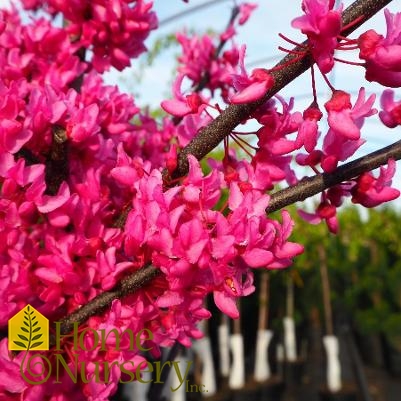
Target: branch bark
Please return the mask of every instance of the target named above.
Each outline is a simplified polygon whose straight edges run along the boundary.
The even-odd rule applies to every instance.
[[[132,273],[120,281],[112,290],[104,292],[100,294],[77,310],[60,320],[60,332],[62,336],[70,333],[73,329],[75,321],[80,325],[86,322],[91,317],[103,313],[111,304],[116,299],[120,299],[128,295],[133,293],[139,289],[144,287],[151,280],[155,277],[160,274],[160,270],[151,265],[149,265],[137,271]],[[50,338],[51,347],[54,343],[54,338]]]

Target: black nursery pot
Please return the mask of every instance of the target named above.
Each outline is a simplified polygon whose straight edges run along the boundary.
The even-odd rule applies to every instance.
[[[320,401],[358,401],[357,393],[354,388],[355,387],[351,386],[349,387],[345,387],[339,391],[337,392],[332,392],[327,389],[328,388],[320,389],[319,392],[319,397]]]

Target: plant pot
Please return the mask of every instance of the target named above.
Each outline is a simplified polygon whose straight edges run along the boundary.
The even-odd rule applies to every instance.
[[[358,398],[357,393],[353,385],[349,385],[347,386],[343,386],[343,387],[340,391],[336,392],[332,392],[327,389],[327,387],[321,388],[319,391],[319,397],[320,401],[358,401]]]

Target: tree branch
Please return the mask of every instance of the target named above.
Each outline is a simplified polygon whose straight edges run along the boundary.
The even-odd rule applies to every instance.
[[[67,334],[73,330],[74,323],[83,324],[92,316],[103,313],[107,308],[111,306],[112,301],[116,299],[121,299],[129,294],[133,294],[137,290],[144,287],[150,280],[157,276],[161,272],[157,268],[151,265],[149,265],[137,271],[132,273],[120,281],[112,290],[104,292],[98,295],[93,299],[78,309],[61,320],[60,329],[60,333],[63,335]],[[50,338],[51,345],[54,345],[54,338]]]
[[[290,205],[298,201],[302,201],[321,192],[326,189],[352,179],[364,173],[375,169],[387,163],[390,158],[397,160],[401,159],[401,141],[398,141],[393,144],[343,165],[339,167],[331,173],[325,173],[305,178],[297,184],[274,193],[271,197],[268,208],[266,210],[268,214]]]
[[[178,156],[178,165],[173,175],[173,179],[186,175],[188,171],[188,163],[187,156],[190,154],[200,160],[216,147],[221,141],[233,131],[235,127],[245,120],[261,105],[271,98],[282,89],[308,69],[314,62],[308,53],[299,60],[295,61],[299,56],[298,54],[289,54],[280,61],[274,68],[272,75],[274,79],[274,85],[265,95],[262,99],[248,104],[235,105],[231,105],[224,110],[219,116],[206,127],[200,131],[198,135],[183,149]],[[342,32],[342,36],[347,36],[393,0],[357,0],[343,12],[342,19],[344,27],[357,19],[359,21]],[[293,49],[296,52],[304,51],[304,47],[299,46]],[[302,44],[307,44],[307,41]]]

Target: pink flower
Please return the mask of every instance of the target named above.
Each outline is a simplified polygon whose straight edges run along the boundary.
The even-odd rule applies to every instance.
[[[303,113],[303,121],[300,125],[298,129],[298,133],[297,137],[295,141],[295,147],[299,148],[304,145],[306,152],[311,153],[315,148],[317,143],[318,135],[318,123],[323,115],[319,109],[317,104],[312,103]]]
[[[176,37],[182,48],[182,53],[178,59],[180,64],[178,68],[179,72],[192,81],[192,88],[201,88],[209,89],[213,95],[217,89],[221,89],[222,98],[227,99],[229,93],[232,88],[232,75],[237,73],[237,69],[239,60],[239,48],[233,43],[231,48],[217,55],[217,46],[210,35],[196,36],[198,35],[189,36],[184,33],[178,33]],[[229,30],[225,32],[221,40],[227,40],[226,35],[234,35],[235,31],[231,23]]]
[[[173,92],[176,99],[162,101],[161,106],[165,111],[177,117],[182,117],[188,114],[197,113],[204,108],[205,103],[199,94],[193,93],[184,97],[181,92],[181,85],[184,75],[180,75],[174,83],[173,88]]]
[[[370,172],[362,174],[357,180],[355,186],[351,189],[353,203],[358,203],[366,207],[374,207],[382,203],[393,200],[399,197],[400,193],[398,190],[390,187],[395,171],[396,163],[393,159],[389,159],[387,168],[383,167],[380,167],[380,173],[378,178],[375,178]]]
[[[378,34],[373,30],[369,30],[361,35],[358,40],[360,51],[359,57],[366,61],[366,79],[369,81],[374,81],[386,86],[393,87],[397,87],[401,86],[401,13],[392,14],[389,10],[385,10],[385,15],[387,26],[387,31],[386,38]]]
[[[329,228],[330,232],[337,233],[338,229],[338,222],[336,214],[336,207],[326,200],[321,202],[317,208],[315,213],[309,213],[302,210],[298,210],[298,214],[306,221],[311,224],[315,225],[319,223],[324,220]]]
[[[294,227],[294,222],[287,210],[283,210],[281,213],[282,219],[282,223],[281,225],[276,221],[273,222],[276,228],[276,234],[273,248],[274,261],[268,265],[268,268],[283,268],[287,267],[291,265],[294,257],[304,252],[304,247],[300,244],[288,241]]]
[[[337,37],[340,34],[342,25],[341,20],[342,5],[338,10],[333,10],[335,0],[302,0],[302,8],[306,15],[295,18],[292,22],[292,26],[299,29],[308,37],[310,50],[321,72],[325,74],[332,70],[334,63],[334,52],[338,44]]]
[[[2,339],[0,342],[0,364],[1,368],[0,373],[0,399],[1,397],[1,393],[7,392],[13,394],[21,394],[28,386],[21,376],[20,370],[23,357],[24,354],[22,353],[12,358],[12,353],[8,349],[8,339]]]
[[[378,111],[372,107],[375,99],[375,95],[371,95],[365,102],[365,89],[361,88],[355,105],[352,107],[351,102],[351,98],[349,94],[343,91],[338,90],[333,93],[332,98],[324,105],[328,113],[328,122],[330,127],[337,133],[342,135],[346,138],[352,140],[358,140],[360,137],[360,129],[365,117],[371,116]]]
[[[335,91],[332,97],[325,105],[328,115],[328,121],[330,128],[324,139],[321,163],[324,171],[329,172],[335,169],[339,161],[344,161],[355,153],[355,152],[365,141],[360,136],[360,129],[364,122],[365,117],[369,117],[378,111],[372,107],[376,96],[372,95],[365,100],[365,89],[361,88],[357,99],[354,106],[352,107],[349,94],[342,91]]]
[[[259,68],[253,70],[250,76],[247,74],[244,63],[245,51],[245,46],[243,46],[240,51],[240,62],[241,74],[233,74],[233,85],[238,92],[230,97],[230,102],[234,104],[249,103],[261,99],[274,84],[273,78],[267,70]]]
[[[394,91],[390,90],[384,90],[381,96],[381,106],[383,110],[379,112],[379,116],[381,120],[386,126],[390,128],[394,128],[399,125],[401,125],[401,101],[395,102],[394,99]]]
[[[256,3],[241,3],[239,7],[239,15],[240,15],[238,23],[241,25],[245,24],[248,20],[250,17],[252,13],[258,6]]]

